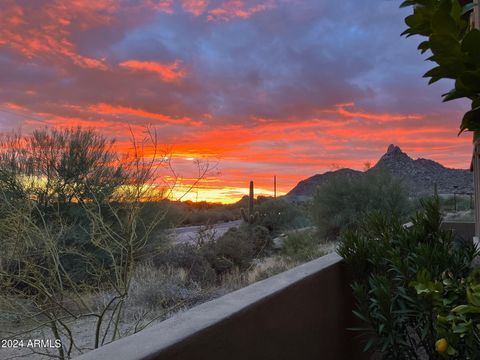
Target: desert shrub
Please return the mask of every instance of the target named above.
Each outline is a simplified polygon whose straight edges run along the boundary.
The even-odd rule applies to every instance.
[[[272,238],[268,229],[261,225],[256,225],[254,226],[246,226],[241,228],[245,234],[246,241],[251,242],[254,252],[254,256],[261,256],[266,254],[270,248],[272,244]]]
[[[372,212],[379,211],[389,213],[403,220],[410,211],[408,197],[400,182],[387,173],[375,172],[368,172],[361,176],[352,178],[342,177],[337,178],[321,186],[315,195],[312,206],[312,216],[319,229],[320,235],[329,238],[336,238],[341,231],[356,226]]]
[[[325,254],[319,247],[319,242],[316,236],[308,232],[302,231],[293,231],[288,234],[284,241],[282,251],[282,255],[293,261],[302,262],[310,261]]]
[[[405,228],[399,219],[389,213],[373,213],[357,228],[343,233],[338,252],[346,261],[355,277],[353,288],[357,303],[355,313],[363,323],[359,330],[367,338],[365,350],[379,350],[386,359],[418,359],[423,352],[430,359],[440,359],[439,354],[435,350],[435,342],[445,337],[448,342],[455,345],[449,348],[448,353],[455,359],[472,359],[477,357],[468,352],[472,345],[466,343],[479,333],[477,328],[469,336],[461,336],[460,328],[455,328],[460,322],[455,322],[455,306],[469,303],[468,292],[458,284],[465,284],[470,272],[471,261],[477,255],[472,243],[457,247],[450,232],[442,230],[440,226],[442,221],[439,200],[436,198],[423,203],[423,209],[412,219],[413,227]],[[462,322],[463,326],[477,326],[465,313]],[[444,321],[442,317],[452,320],[447,326],[439,324]],[[480,343],[476,343],[477,350]]]
[[[200,287],[196,284],[190,281],[188,273],[183,268],[162,267],[158,268],[147,263],[138,266],[135,270],[133,276],[129,296],[126,305],[141,308],[147,311],[157,311],[163,309],[168,309],[174,306],[183,306],[194,303],[203,297],[203,293]]]
[[[215,241],[206,245],[206,249],[210,249],[210,258],[214,267],[220,273],[230,270],[234,267],[238,267],[241,270],[248,268],[254,258],[262,255],[268,250],[271,245],[271,237],[269,231],[265,228],[259,225],[253,226],[246,225],[238,228],[231,228],[222,236]]]
[[[288,229],[303,227],[310,225],[308,218],[299,206],[287,202],[287,201],[280,199],[266,199],[257,206],[257,210],[259,213],[259,217],[258,224],[268,229],[272,233],[276,233]]]
[[[170,267],[180,269],[184,269],[188,277],[192,281],[205,285],[215,283],[216,279],[216,275],[214,269],[211,264],[200,250],[199,247],[193,244],[181,244],[172,247],[165,252],[157,256],[153,257],[152,261],[157,268],[164,267]]]
[[[264,255],[268,252],[271,245],[271,237],[269,231],[265,228],[261,226],[242,226],[238,228],[231,228],[227,232],[217,239],[210,237],[205,237],[201,231],[196,243],[175,245],[164,252],[151,257],[153,265],[158,268],[163,267],[170,267],[176,269],[183,269],[186,273],[189,280],[205,287],[216,285],[222,282],[223,277],[227,274],[234,271],[242,272],[251,267],[253,259]]]
[[[270,277],[285,271],[292,267],[291,263],[285,260],[285,258],[281,256],[277,256],[268,259],[267,261],[257,266],[255,280],[256,281],[262,280]]]
[[[242,270],[248,268],[255,254],[254,242],[247,236],[245,231],[241,228],[231,228],[222,236],[216,240],[205,244],[202,251],[218,274],[221,274],[231,270],[235,267],[237,267]]]

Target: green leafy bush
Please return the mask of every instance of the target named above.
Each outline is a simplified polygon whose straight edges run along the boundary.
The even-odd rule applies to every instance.
[[[231,228],[222,236],[217,240],[206,243],[201,250],[217,273],[218,274],[222,274],[231,270],[235,267],[237,267],[241,270],[245,270],[250,264],[254,256],[254,252],[253,243],[246,238],[244,233],[237,228]]]
[[[241,270],[245,270],[250,266],[253,259],[265,253],[271,245],[271,238],[267,229],[258,225],[256,226],[244,226],[237,228],[231,228],[222,236],[216,240],[206,243],[201,249],[218,274],[222,274],[231,270],[236,266]]]
[[[341,231],[358,225],[371,213],[375,211],[383,211],[403,219],[409,211],[410,207],[406,193],[400,182],[387,173],[379,172],[368,172],[361,176],[351,178],[345,177],[337,178],[323,185],[316,193],[313,201],[312,210],[313,220],[317,225],[321,235],[330,238],[336,238]]]
[[[465,113],[460,126],[460,132],[467,131],[480,131],[480,125],[480,34],[480,30],[471,27],[468,22],[469,16],[475,6],[473,2],[469,2],[454,0],[438,0],[434,1],[418,0],[406,0],[400,5],[404,7],[413,6],[413,13],[406,18],[405,22],[408,27],[402,34],[407,36],[420,35],[424,39],[417,48],[423,53],[430,51],[428,60],[437,64],[423,76],[430,78],[429,84],[445,79],[454,79],[454,89],[442,95],[444,101],[464,98],[471,101],[471,110]]]
[[[288,234],[288,235],[284,241],[282,251],[282,255],[294,261],[304,262],[309,261],[324,255],[324,253],[319,250],[318,241],[311,233],[306,232],[295,231]]]
[[[288,229],[308,226],[310,223],[305,211],[304,211],[298,206],[281,199],[268,199],[261,202],[257,207],[259,214],[259,219],[258,223],[262,226],[267,228],[272,233],[276,233]]]
[[[458,308],[454,311],[457,305],[468,304],[468,284],[474,284],[469,279],[471,261],[478,254],[472,244],[456,245],[450,232],[441,229],[440,201],[436,198],[423,203],[423,208],[412,220],[413,226],[405,228],[397,218],[387,213],[376,213],[369,216],[357,229],[346,232],[343,236],[338,252],[353,270],[355,280],[352,286],[357,302],[355,313],[363,322],[363,326],[357,330],[367,337],[365,350],[381,351],[385,359],[419,359],[421,354],[427,354],[429,359],[438,359],[440,355],[436,350],[435,344],[439,340],[452,344],[444,349],[455,359],[477,359],[479,354],[471,351],[471,343],[477,334],[478,328],[467,336],[465,327],[477,325],[468,315],[461,319],[457,318]],[[460,330],[465,331],[465,335],[461,336]],[[480,341],[474,344],[479,348]],[[444,317],[447,322],[442,325]]]
[[[438,339],[444,339],[446,346],[445,353],[455,359],[473,359],[478,358],[480,351],[480,273],[478,269],[465,278],[456,276],[451,272],[443,272],[440,278],[435,278],[428,270],[422,270],[417,275],[417,279],[410,284],[416,289],[418,297],[430,305],[436,315],[433,323]]]

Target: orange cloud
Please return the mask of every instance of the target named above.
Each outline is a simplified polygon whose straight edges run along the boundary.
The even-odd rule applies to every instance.
[[[134,108],[123,106],[117,106],[104,103],[97,103],[99,104],[92,105],[88,107],[88,110],[97,114],[108,115],[127,115],[144,118],[155,120],[163,123],[174,124],[187,124],[195,126],[201,125],[201,121],[196,121],[188,117],[178,117],[176,118],[165,115],[147,111],[138,108]]]
[[[226,21],[230,20],[234,18],[241,18],[245,19],[250,17],[255,14],[261,12],[274,8],[274,4],[273,1],[269,1],[249,7],[246,6],[243,0],[230,0],[223,3],[218,7],[208,11],[208,21]]]
[[[129,60],[123,62],[119,64],[119,66],[133,72],[141,71],[146,72],[151,72],[157,74],[159,78],[165,81],[174,81],[182,78],[186,76],[186,71],[183,69],[181,69],[181,62],[178,60],[172,63],[168,64],[163,64],[159,62],[149,61]]]

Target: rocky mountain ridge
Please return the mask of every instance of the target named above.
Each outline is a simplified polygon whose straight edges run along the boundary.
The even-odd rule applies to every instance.
[[[397,178],[401,180],[408,192],[412,195],[419,195],[433,194],[435,183],[437,184],[437,189],[440,194],[462,193],[467,194],[473,192],[473,174],[469,170],[448,168],[432,160],[420,158],[415,160],[402,151],[399,147],[392,144],[388,147],[387,151],[379,160],[376,165],[365,172],[350,169],[346,168],[315,175],[307,179],[300,181],[286,196],[286,200],[306,200],[314,195],[317,188],[337,177],[342,177],[346,176],[350,177],[361,176],[367,172],[385,171]]]

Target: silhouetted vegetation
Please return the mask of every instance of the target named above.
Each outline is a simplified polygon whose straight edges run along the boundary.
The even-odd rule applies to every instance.
[[[165,200],[163,205],[168,207],[169,211],[166,215],[165,222],[166,226],[186,226],[201,225],[214,224],[236,220],[241,218],[240,212],[241,204],[227,204],[203,202],[190,202],[192,201],[178,202]]]
[[[165,212],[148,214],[149,199],[163,198],[162,190],[156,184],[157,172],[165,158],[158,150],[155,135],[150,133],[142,143],[133,142],[132,152],[121,157],[112,149],[113,143],[93,131],[78,128],[61,131],[43,129],[27,136],[14,135],[4,138],[0,146],[0,238],[3,251],[0,255],[0,304],[4,312],[23,315],[33,328],[49,328],[55,339],[63,339],[64,343],[54,356],[62,359],[69,358],[75,348],[75,338],[69,321],[89,316],[96,325],[92,335],[93,348],[119,338],[124,304],[129,292],[134,269],[151,237],[161,224]],[[86,298],[101,292],[109,295],[103,304],[92,305]]]
[[[313,200],[312,213],[313,220],[322,236],[334,239],[344,230],[357,226],[372,212],[379,211],[391,214],[399,219],[405,219],[411,208],[407,195],[400,182],[387,173],[369,172],[362,176],[349,178],[345,177],[335,179],[319,188]]]
[[[259,217],[258,224],[264,226],[273,234],[290,229],[299,228],[311,225],[311,222],[308,210],[300,205],[290,203],[282,199],[259,198],[257,209],[259,213]]]
[[[168,154],[160,153],[155,134],[148,133],[140,143],[133,139],[129,154],[120,154],[115,149],[115,143],[91,130],[76,128],[59,131],[46,129],[36,131],[31,135],[12,135],[4,137],[0,143],[0,238],[2,249],[0,256],[0,321],[10,323],[14,318],[23,328],[2,330],[2,336],[14,337],[20,333],[33,333],[39,329],[62,341],[62,348],[38,351],[37,355],[67,359],[88,349],[95,348],[137,331],[176,308],[196,304],[227,288],[232,289],[285,269],[320,254],[311,245],[291,238],[287,251],[275,254],[272,248],[272,239],[282,231],[308,224],[304,209],[279,199],[260,198],[250,203],[258,214],[254,221],[229,230],[220,237],[211,236],[208,230],[212,224],[240,219],[246,198],[232,205],[172,201],[167,198],[169,186],[162,187],[158,171],[170,168]],[[172,244],[168,228],[189,225],[202,225],[194,243]],[[77,331],[75,327],[82,322],[88,324],[90,330]],[[79,335],[88,338],[79,346]],[[271,265],[259,266],[264,260]],[[127,328],[126,323],[135,324]]]

